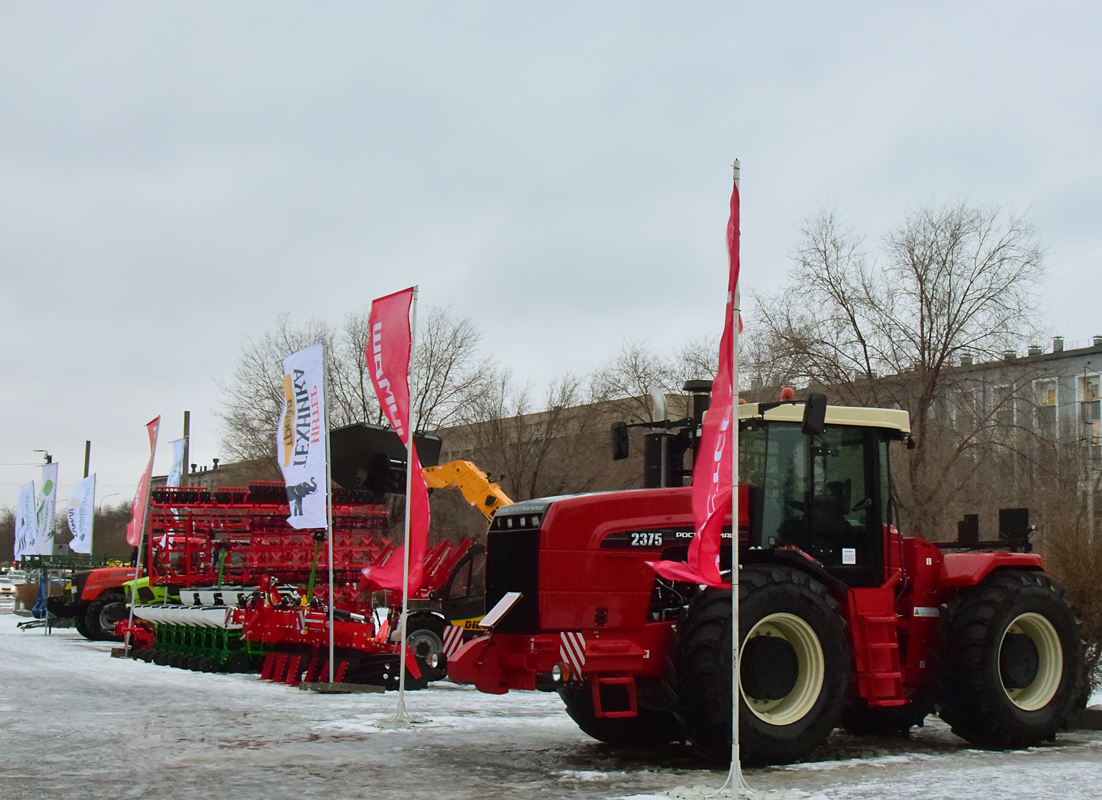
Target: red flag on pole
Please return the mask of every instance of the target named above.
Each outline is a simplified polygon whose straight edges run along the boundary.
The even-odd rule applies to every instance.
[[[731,196],[727,238],[729,257],[729,280],[724,327],[720,344],[718,369],[713,385],[711,402],[703,423],[693,474],[692,499],[695,533],[689,547],[687,562],[656,561],[650,564],[660,576],[672,580],[716,586],[728,585],[720,578],[719,562],[722,528],[725,515],[731,509],[733,460],[731,428],[735,401],[732,379],[732,356],[735,295],[737,291],[739,274],[739,197],[737,183]],[[732,528],[737,531],[737,519]],[[741,331],[741,317],[738,322]]]
[[[410,453],[408,468],[413,471],[410,476],[409,511],[410,517],[409,540],[409,586],[411,592],[420,588],[423,578],[423,565],[429,525],[429,510],[427,486],[420,465],[415,444],[411,443],[409,426],[410,412],[409,370],[412,340],[409,315],[414,292],[413,287],[373,301],[369,317],[370,338],[366,348],[367,366],[382,410]],[[383,589],[402,589],[404,551],[399,547],[383,566],[363,568],[363,574],[372,583]]]
[[[132,504],[132,516],[126,527],[126,538],[129,545],[136,547],[140,544],[142,529],[148,503],[150,479],[154,460],[160,416],[146,424],[151,452],[147,467],[138,484]]]

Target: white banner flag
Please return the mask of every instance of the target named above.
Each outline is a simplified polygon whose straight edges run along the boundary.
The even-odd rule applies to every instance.
[[[56,497],[58,464],[54,463],[49,463],[42,466],[42,484],[39,492],[36,513],[36,540],[32,547],[24,552],[27,554],[51,555],[53,553],[54,529],[56,518]]]
[[[35,507],[35,496],[34,483],[30,482],[21,486],[16,512],[16,520],[14,554],[14,560],[19,561],[24,554],[36,551],[29,549],[37,545],[37,535]]]
[[[95,487],[96,475],[91,476],[83,479],[73,490],[70,496],[67,514],[69,527],[73,537],[68,544],[73,553],[91,554],[94,513]]]
[[[170,442],[173,453],[173,463],[167,477],[166,487],[177,487],[181,485],[184,463],[184,451],[185,439],[181,439]]]
[[[277,456],[283,473],[290,510],[288,522],[295,529],[313,529],[328,528],[328,492],[326,454],[328,427],[323,388],[324,380],[324,346],[318,343],[284,359],[284,406],[276,436]]]

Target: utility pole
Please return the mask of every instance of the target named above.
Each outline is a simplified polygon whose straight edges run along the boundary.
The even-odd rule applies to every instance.
[[[186,484],[189,470],[190,442],[190,411],[185,409],[183,420],[183,436],[184,440],[183,451],[183,463],[181,483]]]

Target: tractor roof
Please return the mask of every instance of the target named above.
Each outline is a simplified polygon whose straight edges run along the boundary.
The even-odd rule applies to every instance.
[[[909,414],[904,410],[891,409],[827,405],[825,424],[861,427],[871,427],[892,429],[906,435],[910,433]],[[767,420],[800,423],[803,417],[804,405],[801,401],[797,403],[780,405],[766,411],[763,417]],[[739,420],[748,419],[759,416],[757,403],[739,404]]]

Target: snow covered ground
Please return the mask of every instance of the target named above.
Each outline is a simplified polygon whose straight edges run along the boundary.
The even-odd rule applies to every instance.
[[[410,731],[384,731],[374,724],[394,712],[396,694],[318,695],[240,675],[208,675],[109,657],[110,645],[86,641],[73,631],[17,631],[18,617],[0,613],[0,799],[139,798],[263,800],[367,798],[374,800],[473,798],[654,798],[677,786],[720,786],[726,773],[709,769],[684,747],[661,753],[615,751],[584,736],[564,713],[557,695],[519,692],[494,697],[447,683],[407,695],[407,710],[431,720]],[[1014,798],[1075,800],[1102,797],[1102,732],[1077,731],[1060,734],[1057,742],[1025,751],[998,753],[973,750],[933,717],[909,738],[860,739],[837,731],[810,763],[746,771],[747,781],[757,790],[789,790],[801,797],[831,800]]]

